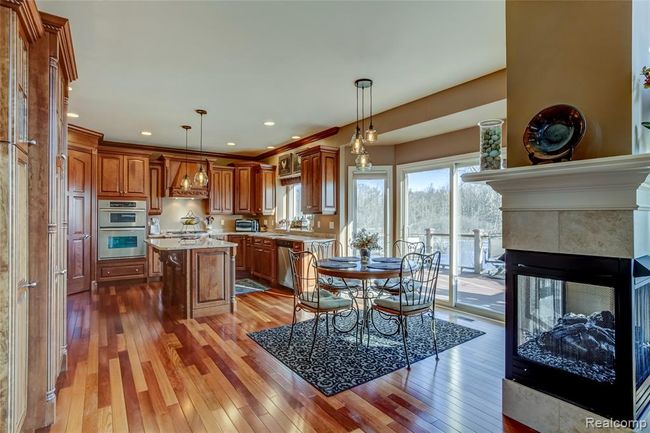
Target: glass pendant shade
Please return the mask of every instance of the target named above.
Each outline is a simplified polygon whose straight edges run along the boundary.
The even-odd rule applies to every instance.
[[[182,180],[181,183],[181,189],[186,192],[189,191],[192,187],[192,183],[188,175],[186,174]]]
[[[350,144],[351,148],[351,154],[357,155],[361,154],[365,152],[365,145],[364,147],[365,142],[359,130],[357,128],[357,130],[353,136]]]
[[[206,172],[204,170],[202,166],[200,166],[194,177],[194,184],[199,187],[207,187],[208,183],[208,176]]]
[[[372,169],[372,164],[370,160],[369,152],[365,152],[358,155],[355,161],[356,167],[358,169],[363,171]]]
[[[365,131],[365,141],[369,143],[372,143],[377,141],[378,139],[378,135],[376,129],[375,130],[372,124],[371,124],[369,128]]]

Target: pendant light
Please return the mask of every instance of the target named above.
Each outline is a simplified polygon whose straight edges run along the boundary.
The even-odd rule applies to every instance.
[[[372,111],[373,107],[373,103],[372,94],[373,96],[372,87],[372,82],[371,80],[369,89],[370,95],[370,121],[369,128],[365,132],[365,140],[369,143],[375,143],[378,139],[378,135],[376,129],[374,128],[373,121]]]
[[[191,125],[180,125],[185,131],[186,138],[185,143],[185,174],[180,184],[182,191],[186,192],[190,191],[192,187],[192,183],[188,175],[187,169],[188,165],[188,161],[187,157],[188,153],[188,133],[191,128]]]
[[[208,176],[204,169],[202,164],[199,164],[199,168],[194,177],[194,184],[198,187],[205,188],[208,184]],[[203,116],[207,114],[207,111],[202,109],[196,109],[195,112],[200,115],[200,151],[202,154],[202,141],[203,133],[202,135]]]
[[[357,90],[357,121],[355,130],[355,134],[351,143],[351,153],[357,155],[355,162],[357,169],[363,171],[371,169],[372,165],[369,153],[365,147],[366,142],[372,142],[366,139],[370,137],[373,141],[377,141],[377,134],[372,123],[372,119],[367,132],[365,129],[365,89],[372,89],[372,80],[365,78],[355,80],[355,86]],[[359,93],[361,93],[361,127],[359,124]],[[362,135],[361,131],[365,131]]]

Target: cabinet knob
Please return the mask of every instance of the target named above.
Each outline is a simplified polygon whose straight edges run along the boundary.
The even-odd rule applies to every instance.
[[[21,287],[22,288],[30,289],[38,287],[37,286],[38,282],[36,281],[31,281],[31,282],[23,284]]]

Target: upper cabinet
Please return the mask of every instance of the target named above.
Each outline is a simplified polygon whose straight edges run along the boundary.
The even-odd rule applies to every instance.
[[[209,193],[208,212],[211,214],[233,214],[234,208],[234,199],[233,195],[234,183],[234,169],[231,167],[222,167],[211,163],[209,173],[209,183],[208,187]]]
[[[150,161],[149,166],[149,186],[148,205],[149,215],[160,215],[162,212],[163,186],[163,164],[159,161]]]
[[[335,214],[337,210],[338,178],[338,148],[322,146],[316,146],[297,153],[301,160],[301,202],[302,212],[306,214]]]
[[[165,196],[170,197],[184,197],[202,199],[207,199],[209,196],[208,188],[204,187],[192,186],[189,191],[184,191],[181,187],[181,182],[186,174],[193,183],[194,177],[200,166],[207,174],[208,168],[208,161],[204,158],[163,155],[164,173]]]
[[[115,153],[111,152],[102,152],[98,154],[98,196],[110,198],[118,197],[131,198],[146,198],[148,189],[149,165],[149,161],[146,156]]]
[[[272,215],[275,213],[276,199],[276,168],[275,166],[253,162],[247,162],[243,163],[234,163],[230,165],[234,168],[234,214],[242,214]]]

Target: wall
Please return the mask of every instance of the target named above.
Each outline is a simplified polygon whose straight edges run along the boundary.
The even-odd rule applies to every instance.
[[[641,121],[650,121],[650,89],[643,89],[643,78],[640,73],[643,66],[650,66],[650,3],[646,0],[635,0],[633,3],[633,15],[632,30],[633,34],[632,47],[632,66],[633,80],[634,84],[632,89],[632,122],[634,146],[634,153],[643,153],[650,152],[650,130],[641,126]]]
[[[582,159],[627,154],[632,153],[631,78],[631,31],[632,1],[522,1],[508,0],[506,4],[507,76],[508,121],[510,125],[508,136],[509,141],[508,160],[509,167],[529,165],[530,161],[521,143],[523,131],[531,118],[543,108],[560,103],[572,104],[581,110],[587,121],[587,133],[577,148],[573,159]]]

